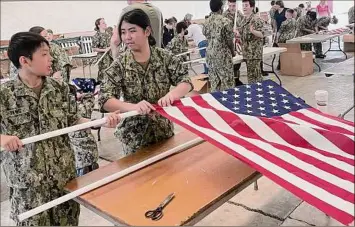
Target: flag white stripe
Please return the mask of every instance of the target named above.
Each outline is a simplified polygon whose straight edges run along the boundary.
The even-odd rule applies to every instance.
[[[330,125],[336,126],[345,129],[354,134],[354,127],[347,125],[339,121],[334,120],[315,113],[306,109],[302,109],[298,111],[296,111],[302,113],[306,116],[318,121],[329,124]]]
[[[293,165],[303,170],[307,170],[307,172],[317,177],[334,185],[336,185],[354,194],[354,183],[350,182],[323,170],[318,168],[317,167],[302,160],[301,160],[289,153],[279,149],[269,144],[258,139],[249,138],[243,136],[238,133],[232,128],[221,118],[219,114],[212,110],[204,108],[196,108],[197,111],[211,124],[213,128],[221,132],[229,134],[242,139],[249,142],[272,155],[273,155],[283,160],[288,163]]]
[[[249,151],[243,147],[238,144],[234,143],[215,131],[201,127],[195,124],[191,121],[176,107],[171,107],[166,109],[165,108],[165,112],[171,116],[183,122],[196,130],[201,132],[219,142],[223,144],[230,149],[265,169],[302,190],[332,206],[349,214],[350,215],[354,215],[354,204],[344,200],[304,180],[293,174],[274,164],[254,153]]]

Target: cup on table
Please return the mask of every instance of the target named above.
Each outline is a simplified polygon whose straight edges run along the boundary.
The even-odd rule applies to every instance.
[[[328,100],[328,92],[324,90],[317,90],[315,93],[315,97],[317,106],[317,110],[318,109],[323,112],[327,112]]]

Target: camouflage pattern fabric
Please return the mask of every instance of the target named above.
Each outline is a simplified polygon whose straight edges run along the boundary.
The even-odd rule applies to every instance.
[[[308,15],[303,15],[305,16],[301,16],[297,21],[297,28],[296,37],[299,37],[304,36],[310,34],[302,29],[308,29],[316,31],[315,30],[317,20],[312,21]],[[300,45],[302,50],[307,51],[312,51],[312,45],[309,43],[305,44],[302,44]]]
[[[170,51],[175,55],[189,51],[188,50],[188,42],[186,38],[184,36],[182,40],[177,33],[177,35],[168,43],[168,45],[164,48],[169,51]],[[181,57],[183,61],[187,61],[187,54],[183,55]]]
[[[297,14],[296,19],[295,17],[296,20],[302,16],[302,8],[298,7],[294,8],[294,10]]]
[[[205,35],[208,42],[208,46],[206,50],[206,62],[209,68],[208,74],[211,85],[211,92],[216,91],[229,89],[234,87],[234,74],[232,58],[232,54],[230,48],[228,47],[228,43],[233,43],[233,37],[234,35],[232,25],[229,20],[222,15],[217,13],[211,13],[211,15],[205,22],[203,29],[203,34]]]
[[[293,18],[289,18],[282,22],[281,26],[280,27],[278,39],[278,43],[286,43],[286,41],[294,38],[296,34],[297,24],[296,20]]]
[[[12,217],[18,214],[26,211],[48,201],[56,198],[64,193],[63,188],[68,182],[76,177],[74,152],[70,147],[69,138],[68,134],[26,145],[21,149],[15,152],[1,152],[1,162],[6,178],[7,185],[13,190],[9,200],[12,205]],[[39,98],[33,90],[29,88],[18,78],[4,83],[0,92],[1,96],[0,103],[1,110],[0,114],[1,126],[1,134],[18,136],[21,139],[64,128],[75,124],[80,117],[77,113],[75,98],[70,94],[68,85],[64,83],[60,83],[48,77],[43,78],[43,83],[41,92]],[[77,224],[79,209],[78,205],[74,202],[68,202],[51,209],[46,212],[36,215],[20,223],[15,219],[18,225],[39,225],[43,224],[50,225],[67,224],[65,225]]]
[[[111,36],[110,34],[106,32],[102,33],[98,31],[93,37],[92,40],[92,48],[106,49],[106,48],[110,46],[110,42]],[[112,62],[112,55],[110,50],[99,63],[98,66],[99,70],[97,79],[99,83],[100,82],[102,81],[103,73],[104,70],[109,67]],[[104,53],[105,52],[100,52],[97,54],[97,58],[96,61],[97,61],[101,58]]]
[[[105,70],[104,79],[100,89],[99,104],[102,110],[107,100],[113,98],[120,99],[121,95],[124,101],[130,103],[137,103],[143,100],[156,104],[160,98],[164,97],[169,92],[171,85],[176,86],[180,83],[185,82],[190,84],[192,88],[191,80],[188,76],[188,68],[184,67],[180,58],[173,56],[170,52],[157,47],[151,47],[151,53],[150,60],[145,71],[142,66],[134,60],[133,54],[128,50],[117,57],[108,69]],[[141,115],[127,118],[120,122],[115,132],[115,136],[122,142],[124,155],[128,155],[135,152],[139,149],[146,146],[171,137],[173,136],[173,125],[171,121],[157,114]]]
[[[353,5],[349,10],[348,13],[348,23],[350,24],[355,23],[355,10]]]
[[[243,58],[248,62],[255,62],[255,64],[247,64],[247,73],[248,83],[260,82],[263,80],[261,72],[261,64],[263,53],[263,39],[256,36],[250,32],[250,27],[253,26],[254,30],[259,31],[263,33],[263,21],[255,14],[253,14],[249,17],[243,17],[241,23],[240,21],[241,26],[238,30],[240,34],[242,44],[242,48]]]

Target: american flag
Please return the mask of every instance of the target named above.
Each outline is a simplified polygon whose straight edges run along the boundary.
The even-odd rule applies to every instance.
[[[268,80],[261,83],[240,86],[226,91],[203,94],[199,96],[184,98],[176,102],[171,107],[159,108],[159,113],[198,135],[202,138],[249,165],[256,170],[305,201],[342,223],[347,225],[354,220],[354,123],[322,113],[306,104],[303,100],[294,96],[273,81]]]
[[[347,33],[351,30],[348,28],[337,28],[339,29],[328,30],[330,31],[325,30],[321,31],[325,34],[330,35],[335,35],[340,34]]]

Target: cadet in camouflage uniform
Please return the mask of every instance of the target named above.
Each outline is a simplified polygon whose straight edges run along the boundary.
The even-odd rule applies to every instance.
[[[11,37],[8,53],[9,59],[22,72],[20,77],[2,84],[0,104],[1,140],[1,146],[6,150],[1,152],[1,162],[6,178],[10,193],[11,217],[19,226],[45,226],[78,225],[78,219],[80,211],[79,204],[71,200],[33,216],[21,222],[17,219],[18,215],[65,195],[64,186],[71,180],[75,178],[75,161],[74,154],[70,147],[68,135],[62,135],[23,146],[19,138],[26,138],[90,121],[89,119],[80,118],[77,112],[75,98],[70,94],[68,85],[54,80],[46,76],[50,74],[50,67],[49,42],[39,35],[31,32],[20,32]],[[112,127],[119,122],[119,116],[110,115],[107,125]],[[34,64],[28,65],[20,65],[19,59],[24,56]],[[29,71],[36,72],[38,77],[26,74]]]
[[[295,8],[294,7],[295,14],[296,12],[296,17],[294,17],[296,20],[302,16],[304,8],[305,8],[304,4],[299,4],[299,6]]]
[[[104,18],[100,18],[95,21],[95,30],[98,32],[93,36],[92,41],[92,47],[95,52],[98,52],[97,56],[97,60],[99,60],[106,51],[110,51],[104,57],[98,64],[98,68],[99,68],[97,80],[100,82],[102,81],[103,73],[104,70],[109,67],[112,62],[111,51],[107,49],[109,49],[111,36],[110,33],[106,32],[107,25],[106,24]]]
[[[263,54],[263,21],[257,15],[252,12],[255,6],[255,0],[243,0],[243,6],[244,16],[240,23],[241,25],[238,30],[241,37],[243,58],[245,59],[247,66],[247,75],[249,84],[263,81],[261,66]]]
[[[338,20],[335,16],[331,17],[325,16],[317,19],[316,28],[316,32],[327,30],[330,23],[335,24],[337,24]],[[316,57],[324,58],[325,56],[322,51],[322,43],[314,43],[313,46],[315,51]]]
[[[284,21],[282,23],[280,27],[278,38],[278,42],[276,43],[286,43],[286,41],[294,38],[296,34],[297,24],[296,20],[292,17],[294,12],[292,9],[287,9],[285,17],[288,18]]]
[[[228,8],[222,15],[230,20],[231,26],[234,29],[235,12],[237,11],[237,22],[240,21],[243,16],[244,15],[240,12],[241,11],[236,9],[236,0],[228,0]],[[235,86],[238,86],[244,84],[239,80],[240,76],[240,69],[241,65],[240,63],[238,64],[234,64],[233,66],[234,74]],[[233,33],[233,39],[236,38],[237,38],[237,34],[234,33],[234,30]],[[238,27],[238,24],[236,24],[236,27]]]
[[[223,4],[221,0],[210,0],[210,7],[212,12],[210,17],[205,21],[203,29],[203,33],[206,37],[208,42],[208,46],[206,50],[206,62],[209,68],[208,74],[212,92],[226,90],[234,87],[235,82],[234,81],[233,58],[235,55],[233,40],[233,28],[231,23],[229,19],[225,18],[222,14],[222,8]]]
[[[349,10],[348,13],[348,23],[350,24],[355,23],[355,10],[353,5]]]
[[[99,105],[105,111],[110,111],[119,109],[123,112],[137,110],[141,115],[125,118],[116,129],[115,136],[122,142],[124,155],[128,155],[135,152],[139,149],[148,145],[153,144],[173,136],[173,123],[169,120],[158,114],[154,113],[148,114],[154,108],[150,105],[158,103],[158,105],[166,106],[185,95],[193,89],[187,68],[183,66],[181,58],[176,57],[168,51],[155,46],[155,41],[151,34],[147,38],[145,33],[150,26],[150,22],[146,13],[140,9],[135,9],[124,14],[118,30],[124,43],[134,43],[134,45],[129,45],[129,49],[118,56],[109,68],[105,70],[104,80],[99,97]],[[134,37],[125,35],[131,31],[127,29],[134,24],[136,29]],[[146,60],[139,60],[135,55],[138,51]],[[176,86],[174,89],[170,90],[170,86]],[[121,95],[124,101],[119,101]],[[148,49],[146,45],[151,46]]]
[[[300,17],[297,21],[297,26],[296,37],[299,37],[315,33],[316,32],[316,28],[317,18],[316,12],[310,11],[308,11],[306,15]],[[306,44],[302,44],[301,42],[301,49],[307,51],[312,51],[312,45],[308,43]]]
[[[186,37],[185,36],[185,32],[187,32],[187,26],[185,22],[178,22],[176,26],[176,30],[177,34],[171,41],[166,47],[165,49],[170,51],[175,55],[189,51],[188,50],[188,42]],[[187,54],[183,55],[181,57],[183,61],[187,61]]]

